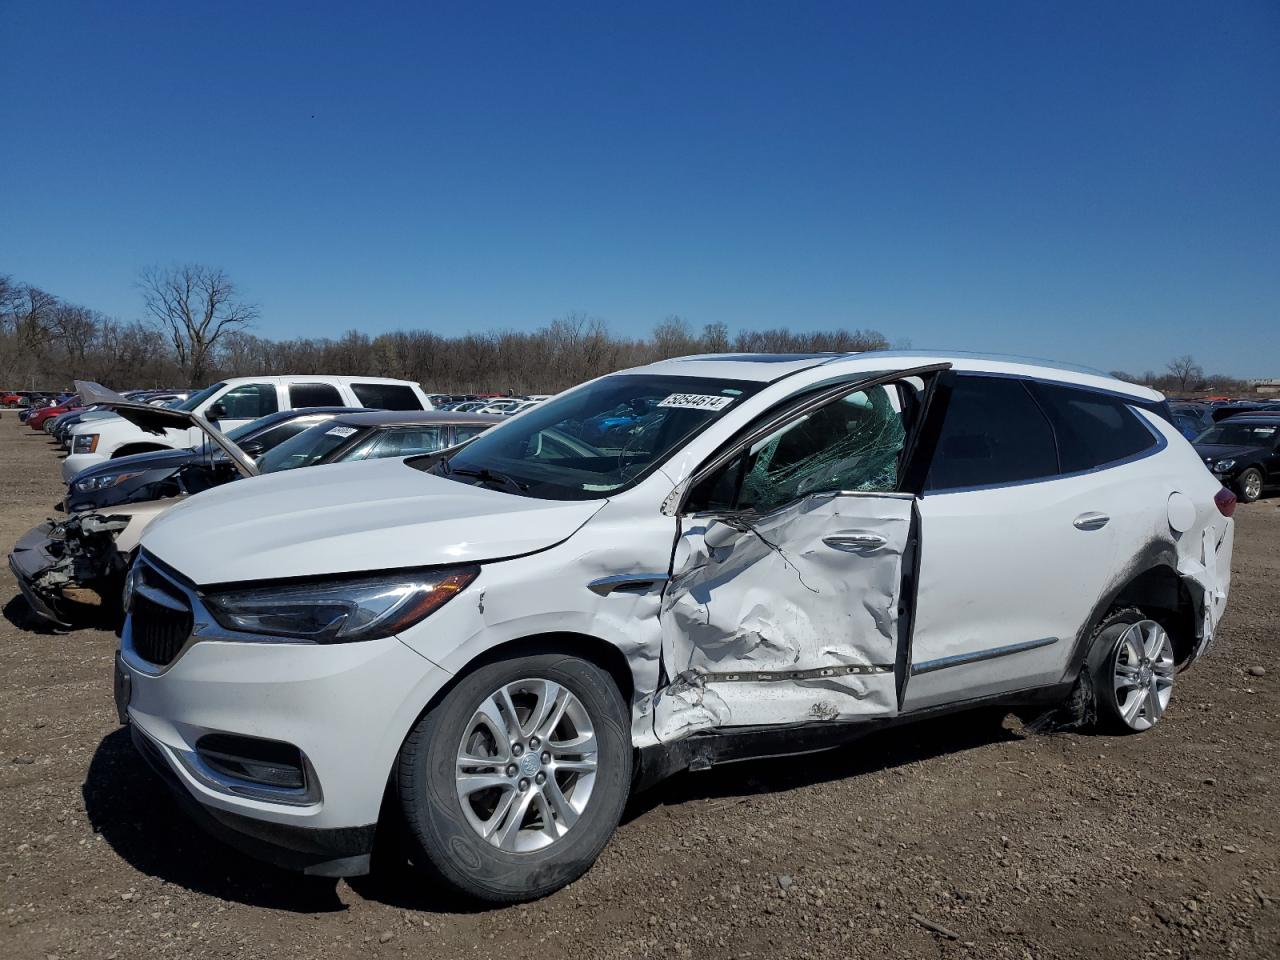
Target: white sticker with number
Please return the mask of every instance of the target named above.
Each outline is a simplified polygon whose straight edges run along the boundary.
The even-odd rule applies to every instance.
[[[670,395],[656,405],[659,407],[706,410],[716,412],[723,410],[733,402],[733,397],[676,393]]]
[[[346,438],[356,433],[358,429],[346,426],[336,426],[327,430],[325,434],[336,436],[342,438]]]

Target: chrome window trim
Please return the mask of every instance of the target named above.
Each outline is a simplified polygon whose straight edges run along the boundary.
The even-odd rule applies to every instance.
[[[1126,401],[1126,405],[1141,424],[1154,438],[1153,446],[1124,458],[1097,465],[1087,469],[1022,480],[967,486],[926,489],[921,492],[921,497],[1011,488],[1087,476],[1143,460],[1163,452],[1168,446],[1168,439],[1151,424],[1144,415],[1149,412],[1136,404],[1137,398],[1122,394],[1115,394],[1086,386],[1078,386],[1081,390],[1115,397]],[[988,376],[1040,382],[1051,385],[1075,388],[1079,385],[1011,374],[990,374],[974,371],[957,371],[957,376],[984,377]]]

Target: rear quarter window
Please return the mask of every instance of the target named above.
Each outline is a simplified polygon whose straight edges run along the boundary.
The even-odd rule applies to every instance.
[[[1157,438],[1123,398],[1053,384],[1033,383],[1032,389],[1053,426],[1058,445],[1062,473],[1074,473],[1094,469],[1139,455],[1154,448],[1158,442]]]
[[[329,384],[321,383],[295,383],[288,387],[292,409],[329,406],[344,406],[342,398],[337,388]]]
[[[409,386],[397,384],[365,383],[352,383],[351,387],[357,398],[363,406],[374,409],[397,410],[422,410],[423,406],[414,390]]]

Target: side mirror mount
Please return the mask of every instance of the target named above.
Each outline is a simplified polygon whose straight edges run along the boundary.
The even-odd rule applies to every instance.
[[[703,536],[703,541],[709,548],[714,549],[727,545],[741,537],[743,532],[738,526],[721,518],[715,517],[707,517],[706,526]]]
[[[222,419],[226,417],[226,408],[221,402],[215,402],[207,408],[205,416],[207,420],[214,421]]]
[[[661,505],[660,511],[663,516],[675,518],[678,514],[679,506],[690,483],[690,479],[686,478],[675,486],[663,501]]]

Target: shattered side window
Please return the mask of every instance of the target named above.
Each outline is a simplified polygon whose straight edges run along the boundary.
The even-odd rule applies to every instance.
[[[890,385],[857,391],[804,416],[754,444],[748,452],[749,462],[737,503],[738,508],[767,512],[812,493],[836,491],[887,492],[897,489],[899,460],[906,438],[897,389]]]

